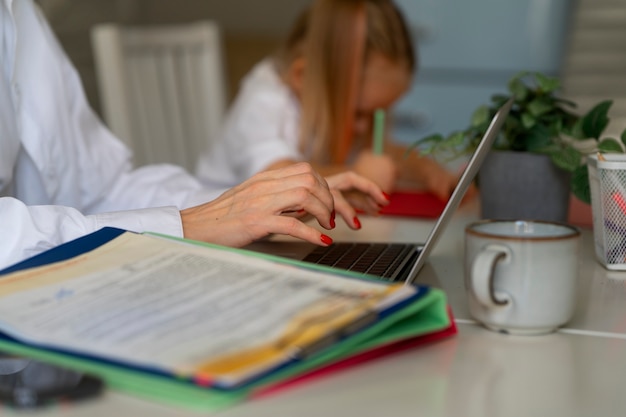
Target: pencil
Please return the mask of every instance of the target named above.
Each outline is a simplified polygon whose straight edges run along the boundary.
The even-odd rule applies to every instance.
[[[618,192],[617,191],[612,194],[612,198],[613,200],[618,206],[622,212],[622,213],[626,215],[626,201],[622,195]]]
[[[374,114],[373,137],[373,153],[377,155],[382,155],[383,153],[384,139],[385,109],[377,109]]]
[[[606,170],[606,174],[605,178],[607,178],[611,187],[614,191],[612,193],[611,197],[620,209],[622,213],[626,215],[626,190],[622,184],[620,179],[615,170]],[[602,153],[598,152],[597,157],[598,161],[606,161],[606,159]]]

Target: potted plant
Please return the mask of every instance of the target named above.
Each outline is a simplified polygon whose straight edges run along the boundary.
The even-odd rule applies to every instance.
[[[590,197],[586,161],[586,155],[596,152],[623,152],[626,148],[626,129],[619,138],[605,137],[603,133],[609,123],[608,112],[612,104],[609,100],[600,102],[584,115],[577,113],[575,103],[558,96],[560,81],[537,72],[520,72],[510,79],[508,86],[508,95],[498,94],[491,96],[491,104],[480,106],[472,115],[469,127],[446,136],[434,134],[417,141],[413,146],[418,148],[423,155],[431,154],[441,160],[450,160],[473,151],[487,129],[494,114],[511,96],[515,100],[493,147],[497,152],[491,152],[481,169],[478,178],[483,218],[527,218],[566,221],[570,191],[581,200],[589,204]],[[558,199],[556,203],[550,202],[551,197]]]

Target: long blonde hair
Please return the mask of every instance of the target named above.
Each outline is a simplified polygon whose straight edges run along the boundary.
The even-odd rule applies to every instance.
[[[364,64],[368,54],[375,51],[382,54],[390,60],[404,64],[411,73],[415,70],[416,62],[412,41],[401,13],[391,0],[317,0],[297,20],[276,58],[279,70],[287,68],[297,57],[303,57],[306,63],[301,100],[300,141],[302,149],[310,152],[313,161],[320,163],[344,163],[349,155],[353,139],[354,113]]]

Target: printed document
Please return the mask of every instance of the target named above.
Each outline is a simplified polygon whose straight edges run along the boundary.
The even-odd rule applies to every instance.
[[[309,270],[268,260],[228,249],[200,246],[159,237],[127,232],[93,251],[69,260],[11,274],[0,279],[0,330],[13,337],[31,343],[90,355],[179,375],[235,384],[241,380],[292,359],[305,349],[332,335],[338,335],[351,325],[415,294],[413,287],[359,279]]]

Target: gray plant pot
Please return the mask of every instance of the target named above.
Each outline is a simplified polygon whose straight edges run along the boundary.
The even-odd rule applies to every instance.
[[[570,191],[570,173],[558,168],[553,164],[548,156],[524,152],[504,151],[492,150],[487,157],[478,174],[478,184],[480,192],[481,212],[482,217],[486,219],[521,219],[566,222],[568,215]]]

